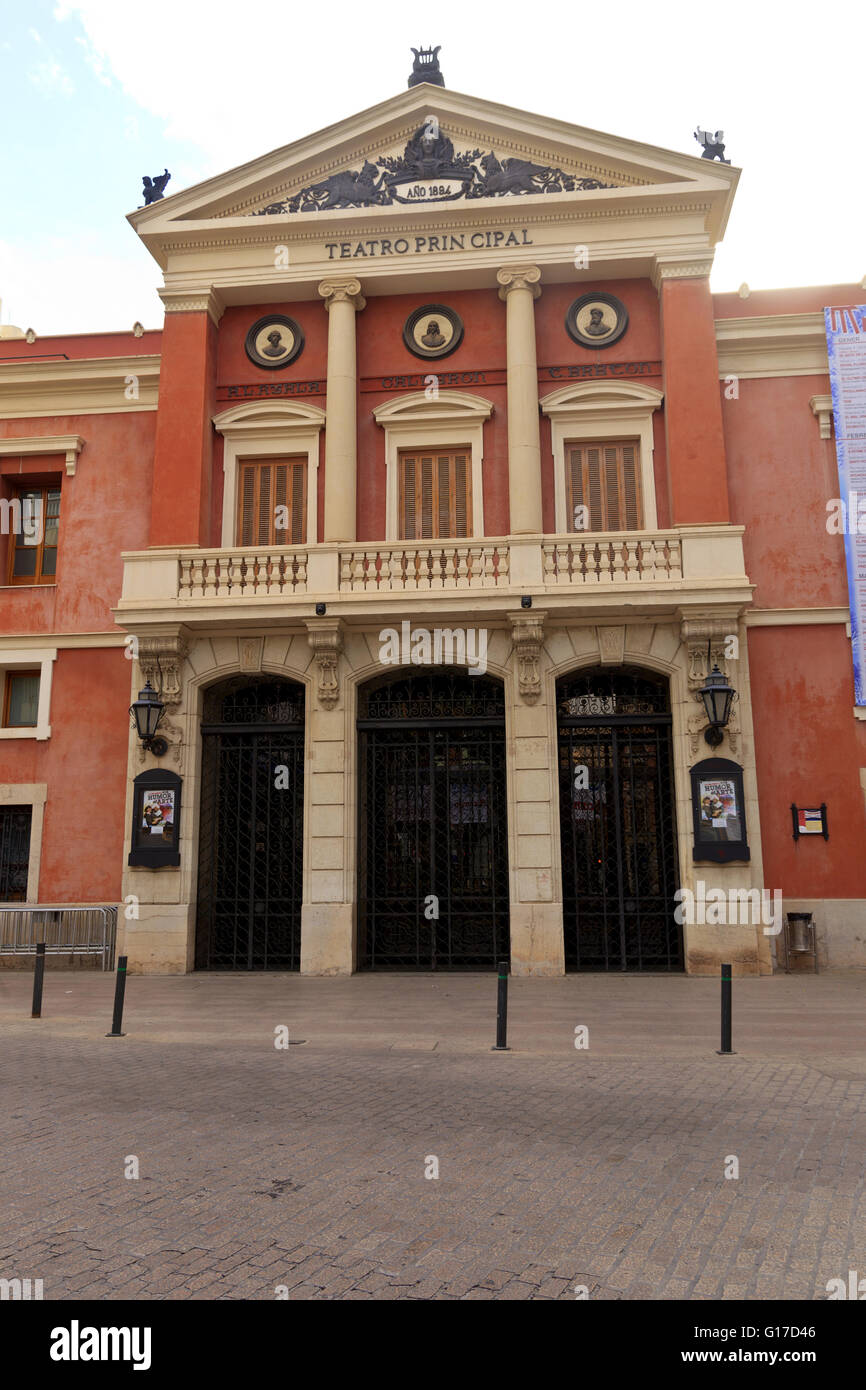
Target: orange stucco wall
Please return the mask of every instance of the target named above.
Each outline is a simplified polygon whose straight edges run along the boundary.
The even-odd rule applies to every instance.
[[[46,783],[48,791],[43,834],[39,896],[41,901],[118,902],[123,864],[124,807],[127,764],[131,665],[120,648],[96,650],[60,650],[54,663],[51,705],[51,736],[48,740],[18,739],[0,741],[0,783]]]
[[[143,412],[55,417],[50,419],[0,421],[0,438],[79,434],[85,439],[74,477],[67,476],[63,454],[33,458],[9,456],[2,459],[2,479],[10,482],[19,472],[31,475],[36,464],[61,479],[61,519],[57,565],[57,585],[0,587],[0,633],[117,631],[110,610],[120,597],[122,578],[121,551],[143,548],[148,544],[156,412]]]
[[[866,807],[858,770],[866,765],[866,725],[852,716],[854,697],[850,643],[843,624],[777,628],[754,628],[749,631],[749,655],[765,881],[768,887],[781,889],[791,898],[866,898]],[[817,836],[792,840],[791,802],[801,806],[828,805],[829,841]]]
[[[788,608],[848,605],[843,536],[827,534],[827,502],[840,494],[834,439],[822,440],[808,401],[813,395],[830,393],[828,376],[802,377],[742,379],[737,383],[738,399],[724,399],[724,387],[720,388],[731,501],[731,521],[747,525],[744,541],[747,574],[755,585],[755,606]]]

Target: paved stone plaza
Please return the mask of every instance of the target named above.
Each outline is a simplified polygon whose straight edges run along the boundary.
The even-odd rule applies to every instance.
[[[866,1267],[866,1106],[866,974],[734,980],[734,1057],[717,1057],[719,984],[711,979],[574,977],[510,981],[510,1053],[494,1054],[495,977],[129,977],[123,1039],[108,1040],[114,977],[87,972],[47,972],[42,1021],[30,1021],[30,975],[0,974],[3,1215],[0,1224],[0,1277],[42,1278],[45,1299],[274,1299],[285,1285],[290,1299],[573,1299],[579,1285],[594,1299],[826,1299],[826,1281]],[[589,1050],[573,1046],[579,1025],[589,1027]],[[123,1176],[130,1155],[139,1158],[139,1180]],[[280,1024],[298,1045],[274,1048]],[[731,1155],[739,1160],[739,1179],[724,1178]]]

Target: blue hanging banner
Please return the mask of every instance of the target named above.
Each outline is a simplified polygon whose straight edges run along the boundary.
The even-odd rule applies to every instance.
[[[856,705],[866,705],[866,304],[824,308],[840,489],[841,508],[828,509],[827,527],[832,533],[844,532],[849,594],[852,648]],[[857,522],[862,514],[862,525]]]

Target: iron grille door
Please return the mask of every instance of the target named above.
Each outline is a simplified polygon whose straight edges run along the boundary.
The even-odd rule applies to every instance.
[[[677,871],[670,717],[665,686],[645,673],[604,673],[592,673],[561,684],[558,694],[561,845],[566,968],[574,970],[666,971],[683,969],[681,935],[674,918]]]
[[[271,714],[280,719],[303,711],[302,696],[289,695],[296,687],[271,682],[268,687],[241,687],[242,691],[271,689],[270,699],[225,700],[219,712],[237,715],[237,722],[205,725],[202,730],[202,775],[196,968],[219,970],[298,970],[300,965],[300,926],[302,895],[304,736],[303,723],[290,725],[244,722],[244,714],[255,720]]]
[[[504,714],[495,682],[460,674],[430,674],[389,683],[362,697],[362,710],[384,714],[385,718],[359,720],[361,795],[359,799],[359,964],[363,969],[451,970],[491,968],[509,953]]]
[[[0,902],[26,902],[28,880],[32,810],[31,806],[12,805],[0,808]]]

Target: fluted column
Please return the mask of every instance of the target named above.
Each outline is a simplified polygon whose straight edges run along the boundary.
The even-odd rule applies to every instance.
[[[324,538],[326,542],[354,541],[356,537],[357,447],[357,383],[355,314],[365,306],[359,281],[351,276],[325,280],[317,286],[329,315],[327,375],[327,411],[325,444]]]
[[[542,272],[534,265],[502,267],[497,275],[500,298],[506,301],[508,437],[509,461],[510,531],[513,535],[541,533],[542,528],[542,506],[537,366],[534,309],[534,301],[541,293],[538,283]]]

